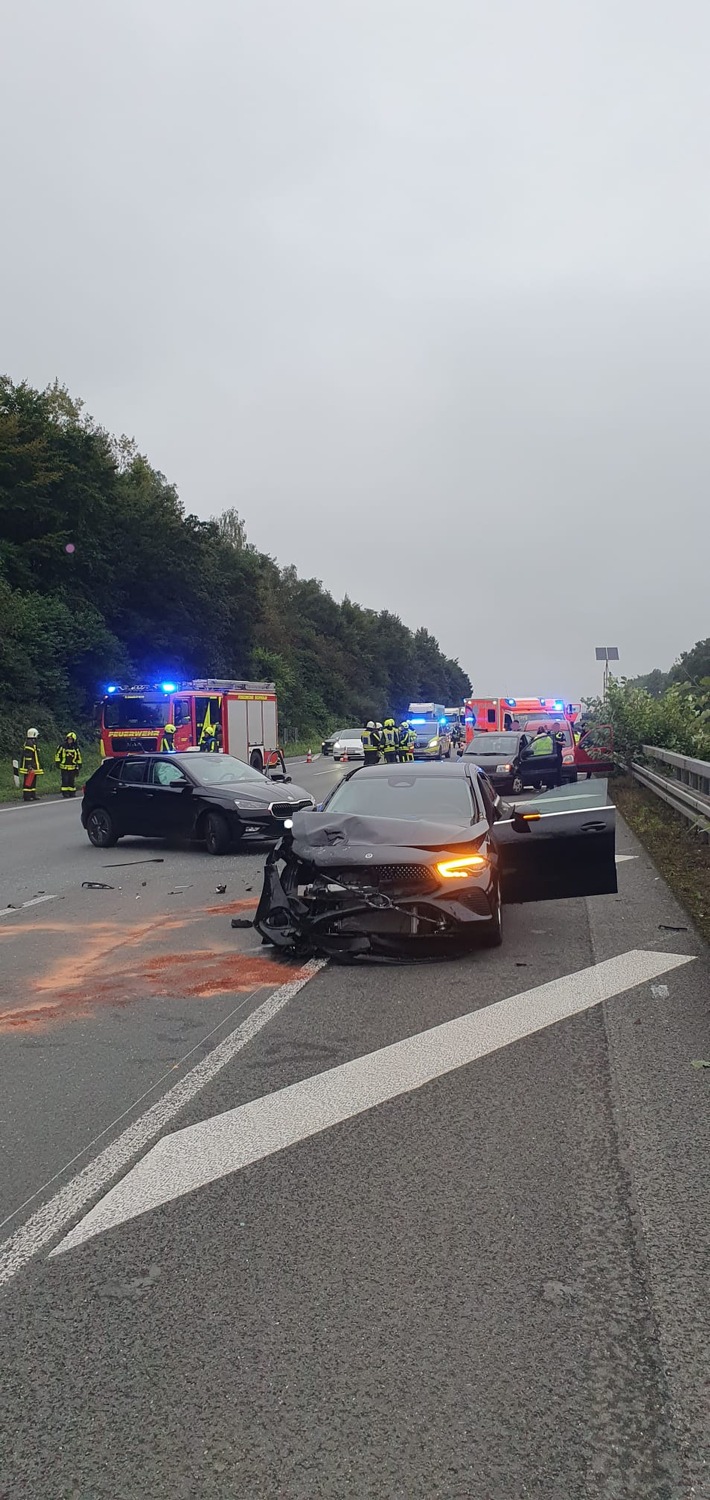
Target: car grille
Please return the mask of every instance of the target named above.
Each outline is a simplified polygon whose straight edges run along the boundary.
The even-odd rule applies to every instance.
[[[295,812],[305,809],[310,809],[313,805],[312,798],[289,802],[275,802],[271,804],[270,809],[273,816],[279,819],[285,819],[291,817]]]
[[[397,890],[403,893],[422,894],[428,893],[436,888],[437,882],[431,869],[426,866],[418,864],[390,864],[379,866],[354,866],[328,872],[328,879],[352,886],[370,886],[385,891]]]

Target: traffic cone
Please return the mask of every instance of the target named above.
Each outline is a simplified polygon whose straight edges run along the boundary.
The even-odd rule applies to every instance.
[[[312,754],[312,750],[310,748],[307,750],[306,761],[307,764],[312,763],[313,758]]]
[[[346,752],[341,758],[341,763],[347,763],[349,759],[349,758]]]

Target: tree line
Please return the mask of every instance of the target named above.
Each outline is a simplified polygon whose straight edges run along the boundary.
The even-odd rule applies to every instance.
[[[185,512],[174,485],[148,462],[132,440],[111,436],[58,381],[43,391],[0,376],[0,748],[9,751],[31,722],[49,736],[67,724],[87,726],[104,683],[201,676],[265,678],[276,682],[282,726],[306,735],[404,710],[412,698],[458,704],[470,691],[470,681],[457,661],[446,657],[425,627],[412,631],[392,612],[366,609],[346,598],[338,604],[316,578],[306,579],[249,545],[241,519],[233,509],[205,522]]]

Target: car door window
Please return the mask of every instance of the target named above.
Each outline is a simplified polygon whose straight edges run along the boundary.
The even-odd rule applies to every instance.
[[[145,757],[137,757],[133,758],[127,757],[123,762],[121,780],[123,784],[130,784],[137,785],[144,784],[146,777],[147,762]]]
[[[151,766],[149,779],[152,784],[163,787],[169,787],[186,784],[187,779],[181,767],[172,762],[164,761],[154,761]]]

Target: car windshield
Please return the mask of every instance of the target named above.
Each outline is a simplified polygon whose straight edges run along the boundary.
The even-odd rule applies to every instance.
[[[518,748],[519,738],[518,734],[504,734],[484,733],[474,735],[466,750],[466,755],[514,755]]]
[[[417,718],[409,721],[416,734],[422,736],[432,737],[436,736],[441,732],[442,728],[436,720],[418,721]]]
[[[203,754],[191,756],[182,763],[198,782],[207,785],[214,785],[239,781],[259,783],[263,788],[265,780],[264,775],[249,765],[234,757],[222,754]]]
[[[428,820],[459,825],[470,823],[474,812],[470,790],[464,777],[444,776],[435,778],[414,775],[403,771],[387,777],[357,774],[339,785],[326,804],[327,811],[406,820]]]
[[[360,740],[363,731],[359,729],[349,729],[347,730],[343,730],[337,738],[339,740],[350,740],[355,741]]]
[[[155,702],[140,698],[112,697],[104,702],[104,724],[107,729],[133,729],[160,728],[164,726],[169,709],[169,701],[167,697]]]

